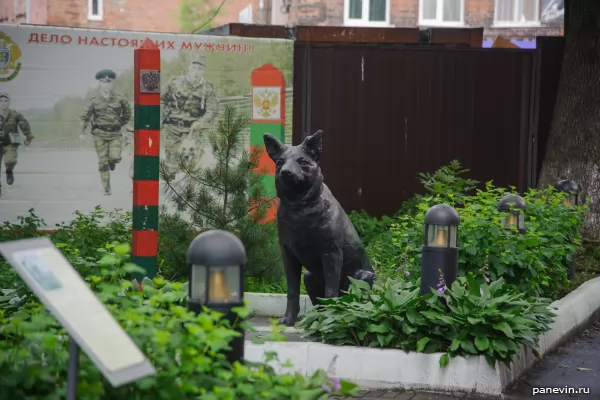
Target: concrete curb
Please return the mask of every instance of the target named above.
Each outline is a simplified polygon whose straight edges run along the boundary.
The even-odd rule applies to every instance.
[[[248,303],[248,308],[254,316],[279,318],[285,313],[287,302],[286,294],[276,294],[256,293],[246,292],[244,294],[244,298]],[[313,308],[312,304],[308,296],[304,295],[300,295],[300,315]]]
[[[280,362],[291,361],[293,368],[279,368],[275,362],[270,363],[281,372],[298,372],[306,375],[311,374],[320,369],[328,370],[333,359],[337,356],[334,376],[355,382],[368,389],[401,389],[457,393],[474,393],[501,398],[503,391],[514,383],[538,361],[529,349],[522,348],[517,359],[511,365],[510,370],[498,362],[493,369],[482,356],[458,357],[452,360],[448,366],[442,369],[438,366],[441,353],[426,354],[389,349],[376,349],[346,346],[334,346],[311,342],[292,343],[278,342],[268,342],[263,345],[254,344],[250,341],[246,341],[245,356],[249,361],[264,361],[264,352],[273,351],[278,354]],[[552,303],[556,316],[550,331],[540,337],[540,346],[539,351],[542,356],[563,344],[590,323],[592,319],[600,313],[600,277],[585,283],[565,297]],[[285,295],[252,294],[246,296],[255,315],[268,316],[281,316],[285,309]],[[310,304],[310,300],[304,299],[303,312]]]

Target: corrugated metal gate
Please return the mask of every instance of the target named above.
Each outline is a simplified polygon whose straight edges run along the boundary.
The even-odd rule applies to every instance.
[[[432,172],[456,158],[471,171],[471,177],[483,182],[491,180],[502,186],[514,185],[521,191],[526,189],[528,181],[528,144],[530,140],[530,116],[534,51],[526,50],[457,48],[354,44],[320,44],[296,42],[294,66],[294,117],[293,142],[298,145],[308,133],[321,129],[325,132],[322,166],[326,182],[346,211],[363,209],[376,216],[393,214],[405,200],[423,189],[416,176],[421,172]]]

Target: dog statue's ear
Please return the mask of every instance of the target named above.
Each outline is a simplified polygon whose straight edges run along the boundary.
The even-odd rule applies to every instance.
[[[301,145],[308,154],[312,157],[314,161],[318,162],[320,158],[322,151],[322,145],[323,131],[319,130],[311,135],[305,138]]]
[[[277,161],[277,160],[285,150],[288,146],[281,142],[277,138],[270,134],[266,133],[263,137],[264,142],[267,152],[269,156],[273,161]]]

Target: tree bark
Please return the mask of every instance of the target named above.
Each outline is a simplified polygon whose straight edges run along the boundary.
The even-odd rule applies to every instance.
[[[590,208],[586,219],[585,236],[592,239],[600,239],[600,0],[571,0],[566,3],[569,29],[566,39],[563,61],[556,102],[544,159],[538,184],[538,189],[544,189],[562,179],[572,179],[581,185],[580,203],[585,200],[591,200]]]

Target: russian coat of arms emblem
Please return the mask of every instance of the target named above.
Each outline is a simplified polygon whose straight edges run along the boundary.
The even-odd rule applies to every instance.
[[[0,31],[0,82],[6,82],[15,78],[21,69],[21,64],[19,60],[21,57],[21,52],[17,44],[7,35],[4,32]]]
[[[276,119],[280,118],[280,109],[281,107],[279,99],[280,95],[279,93],[280,89],[277,87],[255,87],[253,90],[253,115],[254,119]]]

